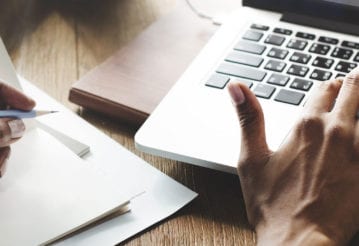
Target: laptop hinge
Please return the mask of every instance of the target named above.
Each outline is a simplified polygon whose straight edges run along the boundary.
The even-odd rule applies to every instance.
[[[326,19],[320,17],[316,17],[304,15],[293,13],[284,13],[281,18],[281,22],[282,21],[314,27],[328,30],[338,32],[356,35],[359,35],[359,25],[343,22]]]

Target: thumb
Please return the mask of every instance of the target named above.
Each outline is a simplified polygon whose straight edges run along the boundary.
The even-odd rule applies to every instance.
[[[263,112],[258,100],[256,97],[246,85],[236,82],[230,82],[228,86],[229,93],[232,99],[233,105],[235,106],[239,120],[241,129],[241,149],[240,160],[239,164],[246,162],[261,162],[268,157],[270,152],[266,140],[264,118]]]

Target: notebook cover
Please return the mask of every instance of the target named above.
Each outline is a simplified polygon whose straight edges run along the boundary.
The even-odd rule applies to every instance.
[[[72,86],[69,96],[70,101],[86,108],[91,109],[130,123],[136,126],[141,125],[181,75],[215,31],[216,27],[209,22],[198,17],[183,3],[179,3],[170,13],[162,17],[151,25],[129,44],[118,51],[110,58],[89,72]]]

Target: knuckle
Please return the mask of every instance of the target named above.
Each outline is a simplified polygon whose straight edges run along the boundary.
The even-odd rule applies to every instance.
[[[247,109],[239,112],[239,121],[242,128],[246,128],[257,124],[261,119],[261,115],[254,109]]]
[[[350,73],[345,77],[345,81],[344,85],[349,86],[359,86],[359,70],[355,69],[357,70],[352,70],[354,71]]]
[[[324,121],[320,116],[312,114],[307,114],[303,116],[297,125],[297,126],[296,130],[298,134],[310,137],[314,135],[312,134],[317,134],[323,132],[324,126]]]
[[[329,124],[326,130],[326,135],[329,139],[330,141],[335,142],[349,140],[351,137],[350,130],[347,125],[343,122],[339,121],[336,121],[336,122]]]
[[[329,92],[338,90],[339,85],[340,87],[340,82],[339,84],[338,80],[331,80],[323,82],[320,86],[320,90],[323,91],[329,91]]]

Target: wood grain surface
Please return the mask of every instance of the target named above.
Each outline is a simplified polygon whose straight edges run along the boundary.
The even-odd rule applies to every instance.
[[[95,113],[84,111],[68,101],[68,94],[71,84],[77,80],[92,68],[101,63],[133,38],[156,19],[170,11],[176,5],[176,0],[18,0],[1,0],[0,5],[0,33],[12,57],[17,72],[44,90],[69,108],[75,111],[85,119],[137,155],[176,180],[199,193],[199,197],[173,216],[124,242],[120,245],[255,245],[255,236],[249,227],[246,217],[244,205],[237,176],[214,171],[141,153],[135,149],[133,138],[136,130],[130,126]],[[240,0],[195,0],[194,3],[201,9],[210,13],[219,9],[224,11],[240,6]]]

